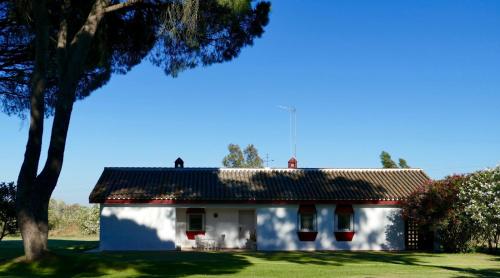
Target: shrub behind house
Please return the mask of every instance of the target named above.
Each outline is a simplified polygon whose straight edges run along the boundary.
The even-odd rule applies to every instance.
[[[470,250],[474,231],[473,223],[464,213],[463,203],[459,202],[458,193],[466,178],[465,176],[456,175],[447,177],[443,180],[431,181],[415,192],[407,199],[404,205],[404,215],[417,223],[421,235],[425,235],[432,234],[436,236],[436,240],[444,251],[449,252],[464,252]]]

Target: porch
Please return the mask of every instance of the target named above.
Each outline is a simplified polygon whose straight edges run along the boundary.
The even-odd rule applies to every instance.
[[[219,208],[215,207],[203,208],[176,208],[176,248],[183,250],[210,250],[233,249],[243,249],[256,250],[256,213],[255,209],[249,208]]]

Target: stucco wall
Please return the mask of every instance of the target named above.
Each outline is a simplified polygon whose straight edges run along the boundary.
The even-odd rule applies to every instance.
[[[261,208],[257,209],[257,249],[260,250],[404,250],[404,224],[399,208],[382,206],[366,205],[353,206],[354,210],[354,226],[355,234],[353,240],[349,242],[337,241],[334,235],[334,217],[335,205],[317,205],[318,236],[314,242],[300,242],[297,236],[297,206],[285,206]]]
[[[211,239],[219,239],[221,235],[225,235],[224,243],[226,248],[239,248],[240,244],[239,239],[238,208],[215,208],[211,207],[209,208],[205,208],[205,230],[206,232],[205,237]],[[176,240],[176,244],[180,246],[184,249],[193,247],[195,243],[195,240],[189,240],[186,235],[186,229],[187,225],[186,212],[186,208],[177,208],[176,214],[177,216],[176,233],[177,235]],[[217,217],[213,217],[215,213],[217,213]]]
[[[247,206],[243,207],[236,205],[229,207],[221,208],[214,205],[206,205],[205,210],[206,214],[206,237],[216,239],[225,234],[225,247],[230,248],[242,247],[239,237],[238,210],[243,209],[255,209],[257,217],[257,250],[404,250],[404,223],[400,214],[400,209],[395,207],[368,205],[353,205],[355,213],[354,222],[355,235],[352,242],[341,242],[336,240],[334,234],[334,217],[335,205],[316,205],[317,210],[318,236],[314,242],[302,242],[297,239],[297,205],[268,207],[263,205]],[[101,250],[170,250],[180,245],[183,249],[190,248],[194,245],[194,240],[188,240],[186,234],[186,208],[182,207],[151,205],[101,205],[101,221],[100,246]],[[219,214],[217,218],[213,217],[215,213]]]
[[[100,228],[100,250],[171,250],[175,249],[175,231],[176,213],[175,208],[164,206],[138,205],[101,205]]]

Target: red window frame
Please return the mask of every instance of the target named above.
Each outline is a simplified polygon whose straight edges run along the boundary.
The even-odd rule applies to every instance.
[[[205,219],[206,221],[205,213],[205,209],[203,208],[188,208],[186,211],[186,235],[189,240],[194,240],[197,235],[205,235]],[[200,230],[190,230],[190,216],[193,215],[201,215],[202,217],[202,229]]]
[[[334,227],[334,231],[335,237],[337,241],[352,241],[353,238],[355,234],[354,227],[354,211],[352,205],[337,205],[335,211]],[[338,227],[339,215],[349,215],[350,221],[350,229],[348,230],[338,230]]]
[[[297,214],[297,230],[298,228],[297,234],[300,241],[315,241],[318,232],[317,231],[317,214],[316,210],[315,205],[300,205]],[[313,224],[313,228],[309,230],[303,230],[301,229],[302,223],[302,216],[303,214],[307,214],[312,215],[313,219],[312,218]]]

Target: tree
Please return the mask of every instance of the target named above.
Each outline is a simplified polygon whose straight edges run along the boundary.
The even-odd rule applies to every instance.
[[[225,156],[222,162],[224,167],[233,168],[263,168],[263,161],[260,157],[257,150],[253,144],[248,145],[242,153],[240,146],[236,144],[229,144],[228,146],[229,154]]]
[[[500,166],[495,168],[476,172],[469,176],[460,189],[459,196],[460,201],[464,209],[465,215],[472,220],[477,230],[476,239],[486,242],[490,251],[499,248],[500,234]]]
[[[241,150],[240,146],[236,144],[229,144],[228,147],[229,154],[223,158],[223,164],[225,167],[232,168],[243,168],[245,163],[243,153]]]
[[[262,168],[263,166],[263,161],[260,157],[258,153],[258,151],[253,144],[249,144],[245,149],[244,151],[245,159],[245,167],[250,168]]]
[[[107,83],[112,74],[124,74],[146,58],[163,69],[166,75],[176,76],[179,72],[201,65],[206,66],[231,60],[238,56],[243,47],[253,44],[253,40],[263,34],[263,28],[268,22],[270,4],[266,2],[252,4],[250,0],[227,1],[223,0],[163,0],[94,0],[90,1],[64,0],[17,1],[0,0],[0,49],[0,99],[3,111],[10,115],[21,115],[29,109],[30,123],[24,158],[18,177],[17,188],[17,215],[27,261],[41,258],[47,249],[48,225],[48,204],[62,169],[67,135],[74,102],[90,95],[93,91]],[[49,115],[54,115],[46,161],[39,172],[44,118]]]
[[[391,156],[388,152],[384,151],[382,151],[380,155],[381,165],[382,163],[383,168],[403,168],[410,168],[405,159],[401,158],[400,157],[398,161],[399,163],[399,167],[398,166],[398,164],[392,160]]]
[[[398,165],[399,163],[399,167],[404,169],[405,168],[410,168],[410,167],[407,163],[405,159],[399,158]]]
[[[17,229],[17,224],[15,204],[16,187],[13,182],[8,183],[2,182],[0,184],[0,241],[7,235],[16,233]]]
[[[393,161],[389,153],[385,151],[382,151],[380,155],[381,163],[383,166],[383,168],[398,168],[397,164]]]

